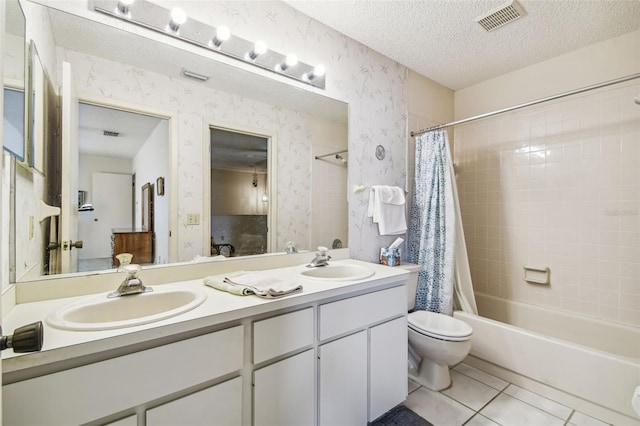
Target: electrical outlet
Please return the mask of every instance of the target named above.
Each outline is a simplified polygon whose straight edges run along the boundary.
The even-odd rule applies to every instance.
[[[195,213],[193,214],[187,214],[187,225],[199,225],[199,218],[200,220],[199,214]]]

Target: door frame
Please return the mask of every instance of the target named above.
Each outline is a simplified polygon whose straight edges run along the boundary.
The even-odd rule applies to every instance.
[[[278,169],[277,154],[277,132],[266,129],[221,121],[206,117],[203,121],[203,216],[203,225],[202,256],[211,256],[211,139],[211,127],[230,132],[240,133],[267,139],[267,178],[269,199],[267,209],[267,253],[275,253],[277,249],[277,186],[278,178],[277,173]]]
[[[155,117],[168,120],[169,134],[169,175],[164,179],[168,180],[169,194],[169,255],[167,263],[171,263],[178,262],[178,237],[177,233],[178,227],[178,150],[178,113],[175,111],[164,110],[123,100],[104,97],[81,92],[77,94],[79,103],[83,103],[98,106]]]

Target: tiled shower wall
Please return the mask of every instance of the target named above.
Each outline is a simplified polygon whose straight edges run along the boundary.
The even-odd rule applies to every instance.
[[[475,291],[517,301],[550,307],[640,327],[640,107],[632,101],[640,92],[640,84],[628,83],[531,107],[456,127],[454,156],[464,228]],[[524,265],[550,267],[550,285],[531,284],[524,281]]]

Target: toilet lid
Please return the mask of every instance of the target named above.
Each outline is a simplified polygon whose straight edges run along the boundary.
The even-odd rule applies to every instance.
[[[408,325],[415,331],[437,339],[455,341],[466,340],[471,336],[473,331],[472,327],[463,321],[443,314],[426,311],[416,311],[408,315]]]

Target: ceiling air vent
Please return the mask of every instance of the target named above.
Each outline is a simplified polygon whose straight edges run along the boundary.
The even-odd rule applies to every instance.
[[[118,132],[113,131],[103,130],[103,136],[118,137],[120,133]]]
[[[475,21],[481,25],[488,32],[496,29],[527,14],[526,13],[520,4],[516,0],[512,0],[506,4],[495,9],[475,19]]]

